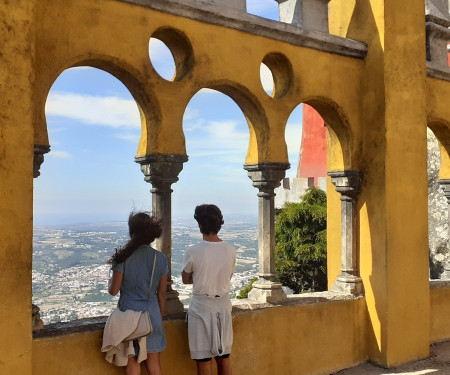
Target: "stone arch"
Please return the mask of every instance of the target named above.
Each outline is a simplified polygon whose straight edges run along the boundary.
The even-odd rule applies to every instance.
[[[131,66],[119,59],[109,56],[85,56],[68,63],[61,67],[54,69],[51,73],[46,75],[45,80],[35,87],[34,94],[35,109],[34,110],[34,131],[35,147],[46,150],[50,146],[45,111],[45,106],[50,89],[59,76],[66,70],[75,67],[85,66],[99,69],[110,74],[121,82],[128,90],[136,102],[141,118],[141,136],[137,150],[137,154],[145,155],[148,149],[149,145],[155,144],[157,136],[156,131],[152,131],[161,118],[160,110],[156,96],[151,91],[146,88],[145,80],[138,71]]]

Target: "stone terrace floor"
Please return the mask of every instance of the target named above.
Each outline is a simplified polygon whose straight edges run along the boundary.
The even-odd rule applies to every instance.
[[[431,353],[429,358],[409,363],[396,368],[393,368],[388,370],[369,363],[367,362],[358,366],[337,372],[336,375],[366,375],[403,374],[413,374],[420,375],[424,374],[443,375],[450,375],[450,341],[433,344],[430,348]]]

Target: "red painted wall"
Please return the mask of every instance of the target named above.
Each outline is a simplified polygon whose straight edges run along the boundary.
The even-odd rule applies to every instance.
[[[310,106],[303,104],[303,122],[301,146],[297,173],[297,177],[308,178],[314,178],[314,186],[317,186],[318,182],[318,177],[326,177],[326,126],[321,116]]]

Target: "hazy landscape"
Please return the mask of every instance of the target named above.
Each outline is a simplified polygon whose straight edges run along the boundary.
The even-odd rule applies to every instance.
[[[109,276],[109,267],[106,263],[116,247],[124,244],[128,238],[128,228],[125,222],[81,224],[54,226],[38,226],[34,228],[33,243],[33,302],[41,308],[41,317],[45,324],[82,318],[109,314],[116,305],[117,297],[110,296],[107,292],[107,283]],[[222,238],[232,244],[238,251],[236,271],[232,279],[232,288],[233,296],[257,273],[257,222],[255,217],[236,216],[228,219],[221,232]],[[187,304],[192,287],[182,285],[180,276],[185,249],[201,240],[201,236],[193,219],[179,220],[173,222],[172,236],[173,240],[172,269],[174,288],[179,291],[181,300]]]

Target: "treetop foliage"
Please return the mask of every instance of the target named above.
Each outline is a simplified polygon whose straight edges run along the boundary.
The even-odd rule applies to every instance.
[[[286,203],[277,217],[275,225],[276,253],[276,274],[281,283],[293,289],[296,294],[306,291],[318,291],[327,289],[326,250],[326,224],[327,220],[326,203],[326,193],[320,189],[310,186],[300,203]]]

